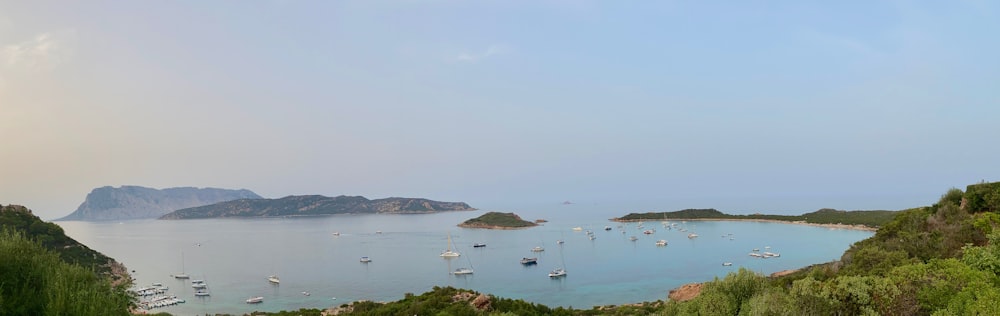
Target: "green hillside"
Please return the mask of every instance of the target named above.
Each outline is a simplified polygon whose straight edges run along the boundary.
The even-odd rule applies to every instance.
[[[129,283],[121,266],[109,258],[80,244],[63,234],[62,229],[53,224],[43,222],[22,206],[2,206],[0,210],[0,315],[128,315],[134,298],[125,290]],[[119,282],[113,285],[112,276],[117,269]]]

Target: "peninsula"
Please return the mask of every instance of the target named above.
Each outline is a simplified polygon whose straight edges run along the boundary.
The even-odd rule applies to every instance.
[[[93,189],[86,197],[83,203],[72,213],[58,220],[103,221],[111,221],[152,218],[156,218],[176,210],[193,207],[240,199],[258,199],[262,197],[251,191],[244,189],[236,190],[213,188],[180,187],[161,189],[125,185],[117,188],[108,186]]]
[[[370,200],[362,196],[346,196],[328,197],[320,195],[303,195],[301,196],[289,196],[277,199],[243,199],[178,210],[162,216],[160,219],[188,219],[234,217],[314,216],[319,215],[348,214],[410,214],[431,213],[449,211],[467,211],[476,209],[463,202],[442,202],[419,198],[402,198],[398,197]]]
[[[643,221],[676,220],[705,220],[782,222],[867,230],[875,230],[891,220],[899,212],[878,210],[870,211],[845,211],[830,209],[824,209],[800,215],[768,215],[764,214],[734,215],[726,214],[714,209],[687,209],[679,211],[665,212],[631,213],[611,220],[622,222]]]
[[[489,212],[478,217],[466,221],[458,225],[459,227],[468,228],[501,229],[515,229],[533,227],[539,224],[524,220],[514,213]]]

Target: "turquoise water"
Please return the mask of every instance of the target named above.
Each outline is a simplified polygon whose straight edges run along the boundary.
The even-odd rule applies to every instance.
[[[706,281],[743,267],[765,274],[837,259],[852,243],[872,235],[868,232],[776,223],[671,221],[701,236],[690,240],[685,232],[664,229],[659,221],[645,223],[645,229],[657,229],[653,235],[644,235],[634,222],[622,228],[606,219],[626,212],[573,205],[535,208],[516,212],[526,219],[545,218],[550,222],[538,227],[520,230],[461,229],[455,225],[486,211],[409,215],[344,215],[321,217],[165,221],[151,220],[120,222],[57,222],[72,237],[126,264],[140,286],[158,282],[170,287],[170,293],[188,301],[184,304],[158,309],[180,315],[288,310],[306,307],[323,308],[363,299],[379,301],[398,300],[407,292],[418,294],[437,286],[453,286],[555,306],[587,308],[596,305],[617,304],[664,299],[669,290],[686,283]],[[182,270],[182,251],[184,270],[194,279],[204,279],[209,284],[210,298],[195,298],[189,282],[169,277]],[[767,246],[781,258],[757,259],[747,255],[754,247],[764,251]],[[438,256],[448,245],[448,234],[462,257],[447,259]],[[550,279],[546,273],[563,265],[569,274],[564,278]],[[470,265],[476,273],[457,277],[448,272]],[[524,266],[517,262],[523,257],[539,257],[538,265]],[[273,273],[281,277],[281,285],[272,287],[265,278]],[[250,305],[243,303],[250,296],[264,296],[263,304]],[[570,228],[578,226],[595,233],[595,241]],[[655,241],[665,238],[669,246],[657,248]],[[372,263],[359,263],[360,256],[371,256]],[[544,252],[530,252],[535,245],[546,248]],[[485,248],[472,248],[476,242],[487,243]],[[731,267],[722,266],[722,262],[733,262]],[[602,230],[606,225],[615,228],[611,231]]]

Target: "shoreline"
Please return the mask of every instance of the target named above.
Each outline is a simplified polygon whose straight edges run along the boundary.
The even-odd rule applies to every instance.
[[[690,218],[686,219],[673,219],[673,221],[723,221],[746,222],[758,222],[777,223],[803,225],[828,228],[833,229],[843,229],[875,232],[879,229],[877,228],[859,224],[855,225],[845,224],[833,224],[811,223],[803,221],[789,221],[769,219],[738,219],[716,218]],[[640,220],[624,220],[617,218],[612,218],[611,221],[620,222],[638,222],[655,221],[654,219]]]

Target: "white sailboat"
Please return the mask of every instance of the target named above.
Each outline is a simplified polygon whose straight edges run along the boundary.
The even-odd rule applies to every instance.
[[[555,278],[564,277],[567,273],[565,269],[565,261],[563,253],[561,249],[560,248],[560,252],[561,262],[563,266],[563,267],[559,267],[551,271],[548,275],[551,278]]]
[[[441,257],[450,258],[457,257],[461,255],[461,254],[452,250],[452,243],[451,238],[449,232],[448,239],[448,248],[440,254]]]
[[[189,275],[185,273],[184,258],[183,251],[181,252],[182,268],[182,272],[179,274],[171,275],[176,279],[189,279],[190,277]]]
[[[464,268],[464,267],[456,269],[453,273],[453,274],[458,275],[462,275],[473,274],[474,272],[473,267],[471,261],[471,260],[468,255],[467,257],[466,257],[469,263],[470,267],[468,268]]]

